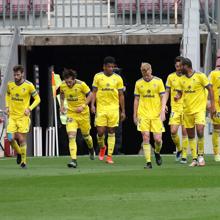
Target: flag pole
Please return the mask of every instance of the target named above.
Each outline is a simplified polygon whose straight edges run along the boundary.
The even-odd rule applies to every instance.
[[[56,156],[59,156],[59,150],[58,135],[58,128],[57,115],[56,100],[56,86],[54,74],[54,71],[52,71],[52,83],[53,95],[54,111],[55,127],[55,134],[56,142],[55,140],[56,144]]]

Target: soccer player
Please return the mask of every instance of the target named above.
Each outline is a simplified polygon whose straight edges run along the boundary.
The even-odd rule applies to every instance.
[[[189,140],[189,144],[191,151],[193,160],[189,166],[193,167],[197,166],[205,166],[204,153],[204,127],[206,122],[205,118],[206,110],[207,96],[206,89],[208,90],[211,102],[211,112],[212,116],[215,111],[214,99],[213,94],[212,86],[211,86],[207,77],[204,73],[197,72],[192,69],[192,63],[190,59],[185,58],[181,61],[182,65],[182,73],[184,74],[179,82],[177,89],[177,94],[174,100],[178,101],[183,95],[183,115],[184,125],[186,129]],[[198,141],[196,144],[195,133],[195,128],[198,137]],[[197,153],[197,145],[198,147],[198,156]]]
[[[69,149],[71,158],[71,162],[66,165],[70,168],[77,168],[77,150],[76,139],[77,129],[79,128],[86,143],[88,147],[90,158],[92,160],[94,160],[94,156],[95,154],[93,146],[93,142],[92,138],[90,134],[90,114],[88,105],[91,101],[92,97],[92,93],[91,93],[89,88],[86,83],[77,79],[77,75],[76,71],[69,69],[65,69],[63,73],[64,82],[60,85],[61,105],[60,111],[64,114],[66,110],[64,106],[64,99],[66,99],[68,107],[67,108],[67,120],[66,129],[68,134],[69,140]]]
[[[26,151],[27,147],[26,138],[29,131],[30,123],[30,114],[33,109],[40,103],[40,98],[33,84],[30,82],[24,79],[24,68],[20,65],[18,65],[13,67],[14,75],[14,82],[10,81],[7,86],[6,101],[6,111],[8,115],[7,136],[10,143],[17,153],[17,164],[20,164],[20,168],[27,168],[26,163],[27,163],[26,158]],[[30,106],[30,100],[32,96],[34,101]]]
[[[214,159],[216,162],[220,162],[219,147],[219,143],[220,125],[220,89],[219,91],[220,85],[220,71],[219,69],[215,69],[217,70],[212,71],[209,76],[210,82],[213,88],[215,105],[216,109],[216,114],[213,115],[212,122],[213,126],[212,141],[213,145]]]
[[[133,118],[134,122],[137,126],[138,131],[140,131],[142,135],[143,141],[143,148],[145,156],[146,162],[145,168],[150,169],[152,168],[151,157],[150,134],[152,131],[155,143],[155,148],[154,152],[157,165],[162,165],[162,159],[160,153],[162,146],[162,132],[164,132],[163,122],[165,119],[165,95],[164,97],[165,89],[163,83],[161,79],[152,75],[152,69],[150,63],[142,63],[140,68],[143,77],[136,82],[135,87],[134,96],[135,94],[134,103],[134,107]]]
[[[180,161],[180,163],[187,163],[187,159],[188,139],[186,130],[183,125],[183,100],[182,98],[177,101],[174,101],[174,97],[175,97],[177,92],[176,90],[179,80],[181,80],[182,73],[181,70],[181,61],[184,57],[179,56],[175,58],[175,65],[176,71],[168,76],[166,84],[166,93],[165,91],[166,102],[168,101],[169,95],[170,93],[171,97],[170,96],[171,104],[171,112],[169,122],[171,134],[171,137],[177,149],[176,157],[176,161]],[[178,132],[179,126],[181,126],[182,130],[182,145],[181,147],[180,138]]]
[[[122,78],[118,75],[113,72],[115,65],[115,58],[111,57],[107,57],[104,59],[103,72],[98,73],[94,76],[93,85],[93,98],[91,108],[92,112],[96,114],[95,117],[95,123],[97,130],[97,139],[100,150],[99,155],[99,160],[104,160],[106,148],[104,140],[105,131],[107,130],[108,134],[108,151],[107,156],[106,163],[113,164],[112,155],[114,150],[115,142],[115,129],[119,123],[119,109],[120,111],[120,120],[124,122],[125,116],[124,94],[123,91],[124,87]],[[96,107],[94,106],[96,102]]]

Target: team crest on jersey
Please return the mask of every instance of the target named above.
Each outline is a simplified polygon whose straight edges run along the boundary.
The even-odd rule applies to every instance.
[[[147,93],[151,93],[151,90],[147,90]]]
[[[191,85],[190,86],[189,84],[188,89],[191,89]]]
[[[107,82],[106,87],[109,87],[111,85],[108,83]]]
[[[18,97],[19,97],[19,94],[17,92],[15,96]]]
[[[22,89],[23,93],[24,93],[26,89],[24,88]]]

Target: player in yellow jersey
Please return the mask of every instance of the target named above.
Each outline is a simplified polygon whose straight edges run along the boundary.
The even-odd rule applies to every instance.
[[[75,71],[66,69],[63,73],[64,82],[60,85],[61,102],[61,106],[60,110],[63,115],[66,111],[64,104],[64,99],[66,99],[68,107],[67,108],[67,120],[66,129],[68,134],[69,142],[69,149],[71,158],[71,162],[66,165],[71,168],[77,168],[77,152],[76,137],[77,129],[80,129],[83,137],[88,147],[91,160],[94,160],[94,156],[95,154],[93,146],[93,142],[92,138],[90,134],[90,114],[88,105],[92,98],[92,94],[89,88],[86,83],[75,78],[77,75]]]
[[[115,129],[119,123],[119,111],[120,109],[120,119],[122,122],[125,118],[124,93],[123,94],[124,87],[122,78],[118,75],[113,72],[113,70],[115,67],[115,59],[112,57],[107,57],[104,59],[103,72],[98,73],[94,76],[93,85],[93,98],[91,108],[92,112],[96,114],[95,117],[95,123],[97,130],[97,141],[100,149],[99,156],[99,160],[104,160],[106,148],[104,141],[105,133],[107,129],[108,135],[108,150],[106,162],[110,164],[114,163],[112,159],[112,155],[114,150],[115,142]],[[96,107],[94,106],[96,102]]]
[[[185,128],[186,128],[189,140],[189,147],[190,145],[193,160],[190,166],[194,167],[195,166],[205,166],[204,153],[204,127],[206,122],[205,117],[206,110],[207,96],[206,89],[208,90],[211,101],[211,112],[212,116],[215,111],[213,92],[212,88],[206,75],[203,73],[193,71],[192,67],[192,63],[190,59],[185,58],[181,61],[182,65],[182,71],[183,75],[181,80],[177,89],[179,91],[175,98],[176,101],[178,101],[182,95],[183,100],[184,124]],[[195,133],[195,129],[198,137],[198,141],[196,144]],[[198,147],[198,155],[197,152],[197,145]]]
[[[141,72],[143,77],[136,82],[135,87],[134,96],[135,94],[134,103],[134,109],[133,118],[134,122],[137,126],[138,131],[140,131],[142,135],[143,141],[143,146],[146,162],[145,168],[150,169],[152,168],[151,157],[150,134],[152,131],[155,143],[155,148],[154,152],[157,165],[162,165],[162,159],[160,153],[162,146],[162,133],[164,130],[163,122],[165,119],[165,109],[166,101],[164,96],[165,90],[163,83],[161,79],[152,75],[152,71],[150,63],[141,63]]]
[[[26,151],[27,147],[26,138],[29,131],[30,123],[30,114],[33,109],[40,103],[40,98],[33,84],[30,82],[24,79],[24,68],[20,65],[18,65],[13,68],[14,74],[14,81],[9,82],[7,86],[6,101],[6,111],[8,115],[7,135],[10,143],[17,153],[17,164],[20,164],[21,168],[26,168]],[[34,102],[30,105],[30,100],[32,96],[34,98]]]
[[[210,82],[213,88],[215,105],[216,110],[216,114],[213,115],[212,122],[213,126],[212,141],[213,145],[214,159],[216,162],[220,162],[219,147],[219,143],[220,125],[220,71],[219,69],[215,69],[217,70],[212,71],[209,76]]]
[[[181,70],[182,70],[181,65],[181,61],[184,57],[179,56],[175,58],[175,64],[176,72],[170,74],[167,79],[166,86],[166,93],[165,91],[166,102],[168,101],[169,95],[170,94],[171,111],[170,116],[169,122],[171,135],[173,141],[177,149],[176,157],[176,161],[179,161],[184,164],[187,163],[187,159],[188,139],[186,130],[183,125],[183,101],[182,97],[181,99],[177,101],[173,100],[177,93],[176,88],[178,84],[179,80],[181,80],[182,73]],[[181,147],[180,138],[178,132],[179,126],[181,126],[182,130],[182,145]]]

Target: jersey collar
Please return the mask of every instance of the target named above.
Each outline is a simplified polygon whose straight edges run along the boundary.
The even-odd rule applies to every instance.
[[[195,71],[192,72],[194,73],[190,76],[186,75],[187,78],[191,78],[195,73]]]
[[[154,76],[151,76],[153,77],[149,80],[146,80],[142,77],[145,82],[149,82],[153,80],[154,78]]]

